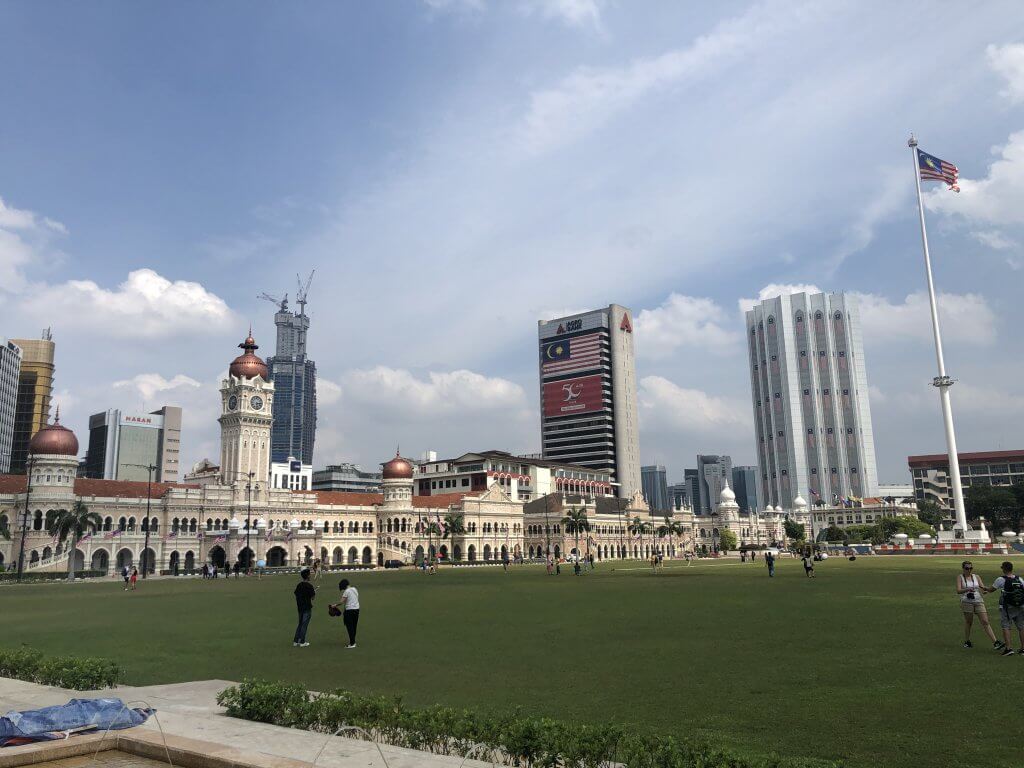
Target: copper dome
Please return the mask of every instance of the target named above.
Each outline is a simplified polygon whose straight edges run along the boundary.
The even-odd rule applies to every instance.
[[[53,424],[49,424],[40,429],[31,439],[29,445],[29,453],[36,455],[53,455],[78,456],[79,442],[73,432],[59,423],[59,409],[58,407]]]
[[[244,350],[243,354],[233,360],[229,367],[229,374],[236,377],[253,378],[260,375],[264,380],[269,380],[268,370],[264,361],[253,353],[258,348],[250,331],[249,336],[238,346]]]
[[[413,479],[413,466],[409,461],[401,457],[396,450],[396,456],[391,460],[382,465],[383,471],[383,479]]]

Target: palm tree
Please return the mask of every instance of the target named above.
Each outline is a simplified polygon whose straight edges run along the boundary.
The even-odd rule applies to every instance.
[[[670,516],[666,515],[664,524],[658,527],[657,534],[659,538],[669,537],[669,545],[675,536],[682,536],[684,532],[684,527],[680,522],[673,520]]]
[[[642,545],[642,538],[644,534],[650,530],[650,524],[642,520],[638,515],[628,524],[627,528],[630,534],[639,538]]]
[[[73,581],[75,572],[75,554],[78,543],[86,533],[91,533],[99,529],[102,525],[102,519],[100,515],[90,511],[81,500],[77,500],[71,510],[57,510],[48,527],[48,532],[57,538],[58,542],[62,545],[70,536],[71,542],[69,549],[68,568],[68,582]]]
[[[444,517],[445,529],[442,536],[445,538],[451,537],[452,541],[452,550],[454,550],[454,537],[465,534],[464,514],[460,512],[451,511]],[[450,560],[454,565],[454,556]]]
[[[564,526],[566,532],[575,535],[576,549],[577,560],[579,556],[579,538],[581,533],[589,533],[590,526],[585,509],[571,508],[561,522]],[[588,557],[589,555],[589,535],[587,542]]]

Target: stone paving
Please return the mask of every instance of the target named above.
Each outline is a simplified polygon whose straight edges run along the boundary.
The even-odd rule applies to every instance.
[[[276,757],[282,765],[286,759],[311,764],[329,738],[329,744],[315,765],[327,768],[385,768],[375,745],[369,742],[314,733],[227,717],[216,701],[217,693],[233,684],[229,681],[213,680],[142,687],[125,686],[101,691],[77,692],[0,677],[0,714],[13,710],[25,710],[66,703],[70,698],[95,698],[118,697],[131,706],[148,706],[157,709],[157,714],[139,728],[124,733],[142,729],[163,730],[167,735],[214,744],[218,754],[255,753],[263,758],[257,762],[273,765]],[[411,768],[416,765],[431,768],[460,768],[463,758],[437,755],[397,747],[381,745],[389,768]],[[465,765],[482,768],[490,763],[465,761]]]

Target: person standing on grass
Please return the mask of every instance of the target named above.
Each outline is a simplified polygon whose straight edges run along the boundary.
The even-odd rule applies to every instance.
[[[127,564],[122,567],[122,576],[124,584],[124,591],[128,591],[129,587],[130,573],[130,569]]]
[[[546,560],[546,570],[548,576],[553,575],[553,559],[549,554]]]
[[[810,552],[805,551],[805,552],[802,558],[802,562],[805,570],[805,575],[809,578],[814,578],[814,559]]]
[[[296,587],[294,592],[298,614],[298,621],[293,640],[293,647],[308,647],[307,632],[312,614],[312,604],[316,594],[316,589],[310,581],[310,571],[307,567],[300,571],[301,580]]]
[[[1014,626],[1018,632],[1020,644],[1019,654],[1024,655],[1024,581],[1014,573],[1011,561],[1006,561],[1001,564],[1002,575],[995,580],[988,592],[1000,591],[999,606],[1004,645],[1002,656],[1009,656],[1015,653],[1011,646],[1011,630]]]
[[[346,579],[342,579],[339,583],[339,588],[342,600],[330,607],[343,610],[342,617],[348,634],[349,642],[347,649],[356,649],[356,633],[358,624],[360,609],[359,595],[357,589]]]
[[[770,551],[765,552],[765,560],[768,571],[769,577],[773,578],[775,573],[775,555]]]
[[[970,638],[973,621],[975,614],[996,650],[1004,648],[1004,644],[997,639],[989,621],[986,607],[983,598],[983,594],[990,591],[979,576],[973,573],[973,564],[969,561],[963,561],[962,566],[962,572],[957,578],[957,593],[960,598],[961,610],[965,619],[963,648],[973,648]]]
[[[133,566],[131,572],[129,580],[130,586],[131,591],[135,591],[137,583],[138,577],[138,572],[137,568]]]

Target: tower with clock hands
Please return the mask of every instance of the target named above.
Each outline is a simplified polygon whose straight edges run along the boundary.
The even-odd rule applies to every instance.
[[[258,348],[250,332],[245,341],[238,345],[244,352],[229,365],[228,376],[223,381],[220,389],[222,397],[222,413],[218,420],[221,426],[221,483],[234,486],[243,492],[250,477],[253,487],[267,488],[270,459],[270,443],[274,389],[265,362],[254,353]]]

